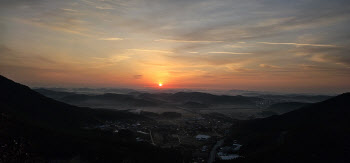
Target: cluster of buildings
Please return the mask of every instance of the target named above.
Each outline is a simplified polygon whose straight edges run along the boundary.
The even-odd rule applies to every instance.
[[[156,119],[144,121],[107,121],[102,125],[91,127],[89,129],[99,129],[105,131],[110,131],[117,134],[126,131],[130,131],[132,134],[135,141],[142,142],[146,142],[161,147],[174,147],[183,148],[192,152],[192,157],[194,162],[206,162],[208,159],[214,145],[218,139],[224,137],[232,124],[233,123],[217,117],[205,116],[198,116],[194,117],[184,117],[176,119]],[[234,155],[234,151],[238,151],[240,147],[236,143],[235,148],[230,147],[230,151],[229,148],[224,147],[217,152],[217,158],[224,160],[233,159],[240,156]]]

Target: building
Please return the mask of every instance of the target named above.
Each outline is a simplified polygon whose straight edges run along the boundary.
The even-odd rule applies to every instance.
[[[206,140],[210,138],[210,136],[208,135],[204,135],[200,134],[196,136],[196,139],[199,140]]]
[[[231,146],[229,146],[221,147],[218,153],[217,154],[218,158],[221,160],[232,160],[240,157],[242,157],[237,154],[237,153],[240,149],[242,145],[238,144],[236,144],[236,143]]]
[[[220,152],[218,154],[219,159],[222,160],[231,160],[241,157],[237,154],[233,154],[225,155],[221,155],[219,154]]]

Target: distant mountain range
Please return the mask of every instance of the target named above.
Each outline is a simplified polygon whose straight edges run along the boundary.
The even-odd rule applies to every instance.
[[[247,121],[243,121],[232,127],[232,138],[240,140],[243,145],[241,153],[245,158],[237,162],[289,162],[334,162],[341,163],[350,162],[350,93],[346,93],[325,101],[313,104],[309,104],[301,108],[279,116],[273,116],[266,118]]]
[[[313,103],[322,101],[331,98],[331,96],[319,95],[270,95],[248,96],[244,96],[238,95],[234,96],[228,95],[217,95],[200,92],[187,92],[165,93],[147,93],[134,91],[126,94],[107,93],[103,94],[84,94],[72,92],[66,92],[61,89],[55,89],[51,90],[42,88],[34,89],[34,90],[48,97],[55,99],[59,101],[78,106],[98,108],[107,108],[123,110],[143,108],[146,107],[157,107],[159,108],[172,106],[173,107],[182,107],[190,109],[214,109],[218,107],[224,107],[233,109],[238,108],[247,108],[264,109],[261,114],[263,117],[269,115],[285,113],[296,109],[308,103]]]
[[[251,105],[255,105],[255,101],[261,100],[260,98],[252,97],[237,96],[219,95],[215,95],[207,93],[197,92],[177,92],[177,93],[170,94],[172,93],[165,94],[167,93],[159,94],[155,94],[145,93],[138,96],[138,97],[142,98],[151,99],[156,99],[165,101],[170,102],[178,103],[195,102],[205,104],[234,104]]]
[[[142,99],[137,99],[130,95],[118,94],[106,93],[108,94],[98,95],[83,95],[79,94],[71,95],[60,98],[61,101],[72,104],[79,105],[85,105],[83,104],[90,105],[97,105],[104,106],[100,104],[109,105],[124,105],[129,106],[144,107],[157,106],[157,103],[150,101]]]
[[[255,106],[257,102],[263,100],[263,99],[256,97],[235,96],[221,95],[215,95],[207,93],[197,92],[188,92],[166,93],[153,93],[155,94],[148,93],[132,92],[128,94],[117,94],[113,93],[99,94],[98,95],[92,94],[79,94],[71,92],[66,92],[49,90],[40,88],[42,89],[33,89],[36,91],[48,97],[70,104],[80,106],[112,108],[124,107],[155,107],[164,105],[173,104],[177,105],[191,108],[200,106],[207,107],[214,105],[236,105]],[[195,106],[192,104],[198,104]]]

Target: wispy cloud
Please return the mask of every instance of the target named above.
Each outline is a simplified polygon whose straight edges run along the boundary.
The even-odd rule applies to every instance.
[[[140,79],[144,76],[142,75],[134,75],[133,78],[136,79]]]
[[[310,57],[311,62],[312,61],[317,62],[327,62],[328,61],[325,57],[325,55],[321,54],[317,54]]]
[[[350,49],[349,48],[344,46],[334,47],[320,47],[304,46],[306,47],[296,48],[297,49],[290,51],[296,53],[296,56],[303,58],[310,61],[322,63],[326,63],[329,65],[338,65],[349,66],[350,64],[350,57],[348,54],[350,53]]]
[[[96,6],[97,9],[106,10],[113,10],[114,8],[110,6]]]
[[[102,61],[106,63],[108,62],[110,63],[114,63],[122,61],[130,58],[130,56],[125,54],[120,54],[122,55],[115,55],[105,58],[93,57],[93,59],[100,61]]]
[[[253,53],[249,53],[235,52],[229,52],[219,51],[215,52],[217,51],[213,52],[209,52],[207,53],[216,54],[251,54]]]
[[[263,44],[278,45],[288,45],[303,46],[307,46],[322,47],[340,47],[336,45],[324,44],[312,44],[296,43],[284,43],[268,42],[257,42]]]
[[[52,30],[64,32],[68,33],[75,34],[83,36],[91,36],[90,34],[84,33],[88,30],[86,28],[75,26],[71,26],[67,25],[62,22],[62,24],[57,24],[59,23],[54,24],[46,23],[41,21],[35,20],[30,20],[15,18],[14,21],[21,23],[38,27],[42,28],[46,28]]]
[[[161,50],[147,49],[126,49],[129,50],[134,51],[147,52],[162,53],[174,53],[171,51]]]
[[[170,42],[188,43],[216,43],[223,42],[225,41],[221,41],[217,40],[219,41],[211,40],[183,40],[167,39],[158,39],[153,41],[157,41]]]
[[[70,12],[78,12],[78,10],[71,9],[67,8],[62,8],[62,10]]]
[[[232,44],[230,45],[224,45],[223,47],[233,48],[238,49],[248,48],[249,47],[250,48],[254,46],[242,44]]]
[[[122,38],[112,37],[110,38],[100,38],[97,40],[111,41],[120,41],[125,39]]]
[[[89,63],[91,68],[103,68],[113,66],[119,63],[127,60],[131,58],[131,55],[125,54],[117,54],[119,55],[115,55],[107,57],[92,57],[88,60],[90,61]]]
[[[273,65],[265,64],[260,64],[259,66],[263,68],[279,68],[281,67]]]

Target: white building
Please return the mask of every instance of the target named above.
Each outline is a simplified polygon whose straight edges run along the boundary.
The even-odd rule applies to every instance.
[[[224,160],[231,160],[241,157],[237,154],[233,154],[225,155],[220,155],[218,152],[219,159]]]
[[[206,140],[210,138],[210,136],[208,135],[204,135],[200,134],[196,136],[196,139],[199,140]]]

